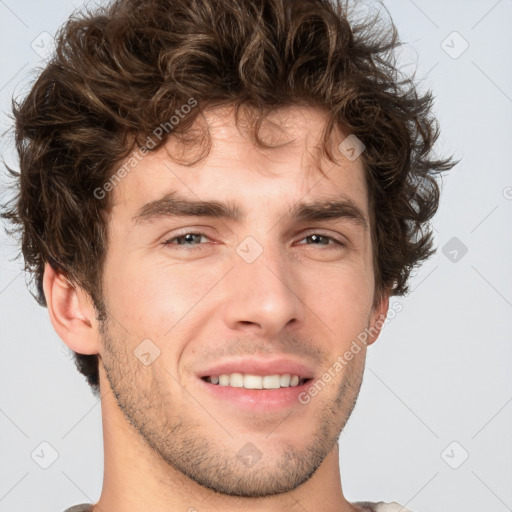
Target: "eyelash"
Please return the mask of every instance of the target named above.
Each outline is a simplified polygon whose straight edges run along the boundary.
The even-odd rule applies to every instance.
[[[172,241],[182,238],[186,237],[188,235],[197,235],[202,236],[208,238],[208,236],[204,233],[196,231],[190,231],[175,236],[165,241],[162,245],[169,246],[175,245],[185,247],[187,251],[192,251],[197,249],[201,250],[200,246],[205,244],[199,244],[195,246],[190,246],[187,244],[176,244]],[[331,240],[336,243],[332,244],[327,245],[338,245],[340,249],[346,248],[346,244],[335,238],[321,233],[311,233],[302,238],[301,240],[315,236],[319,236]],[[329,250],[338,249],[335,247],[331,247],[330,249],[326,247],[328,251]],[[308,245],[317,245],[315,244],[305,244]]]

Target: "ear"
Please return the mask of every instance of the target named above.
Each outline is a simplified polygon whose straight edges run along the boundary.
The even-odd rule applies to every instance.
[[[386,319],[387,314],[389,307],[389,293],[387,290],[383,292],[382,298],[379,304],[374,308],[372,310],[370,317],[370,322],[368,328],[368,337],[366,342],[367,346],[373,344],[377,339],[380,333]]]
[[[59,336],[70,349],[81,354],[98,354],[100,349],[99,338],[99,325],[96,319],[96,312],[91,297],[79,287],[74,285],[63,275],[56,272],[50,264],[46,263],[44,268],[43,287],[51,323]]]

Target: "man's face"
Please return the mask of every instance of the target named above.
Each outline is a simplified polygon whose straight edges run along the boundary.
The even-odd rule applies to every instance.
[[[209,156],[196,166],[179,165],[168,157],[180,147],[174,138],[165,147],[146,156],[114,189],[114,205],[109,222],[109,247],[104,269],[104,298],[109,319],[103,326],[100,366],[101,387],[111,386],[124,417],[150,446],[148,457],[160,455],[165,462],[203,486],[231,495],[258,497],[289,491],[309,479],[333,447],[355,404],[364,370],[365,346],[339,368],[334,365],[383,309],[372,311],[374,276],[370,230],[350,216],[316,220],[300,219],[291,213],[296,204],[320,201],[351,201],[369,222],[368,200],[361,159],[351,161],[338,152],[339,166],[319,157],[320,133],[326,118],[320,110],[292,108],[275,112],[276,125],[264,124],[261,137],[274,143],[295,140],[279,149],[261,150],[239,131],[229,110],[207,112],[213,144]],[[155,207],[142,207],[172,192],[189,200],[214,201],[238,206],[241,216],[238,220],[211,216],[167,216]],[[227,387],[207,382],[203,377],[242,372],[242,382],[275,385],[277,378],[262,376],[288,373],[311,379],[301,386],[267,390],[238,388],[235,376]],[[312,384],[322,381],[315,396],[306,395]],[[337,131],[333,139],[334,149],[346,136]],[[321,164],[327,179],[315,168]],[[215,368],[229,362],[231,368]],[[277,381],[286,386],[287,376]],[[323,376],[330,369],[330,378]]]

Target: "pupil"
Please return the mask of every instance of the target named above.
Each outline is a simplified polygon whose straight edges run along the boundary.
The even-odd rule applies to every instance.
[[[188,242],[194,242],[193,237],[197,235],[191,234],[187,234],[180,238],[184,239],[183,240],[182,245],[187,243]]]

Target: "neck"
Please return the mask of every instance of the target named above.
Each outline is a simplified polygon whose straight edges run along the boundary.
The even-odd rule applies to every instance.
[[[224,495],[200,485],[172,467],[147,445],[137,432],[128,422],[118,407],[109,387],[103,392],[102,408],[104,450],[104,475],[103,486],[100,498],[93,508],[93,512],[162,512],[166,511],[209,512],[237,512],[241,509],[251,512],[280,512],[284,510],[335,512],[357,512],[356,508],[343,497],[339,467],[339,449],[337,441],[312,477],[303,484],[289,492],[262,498],[243,498]]]

